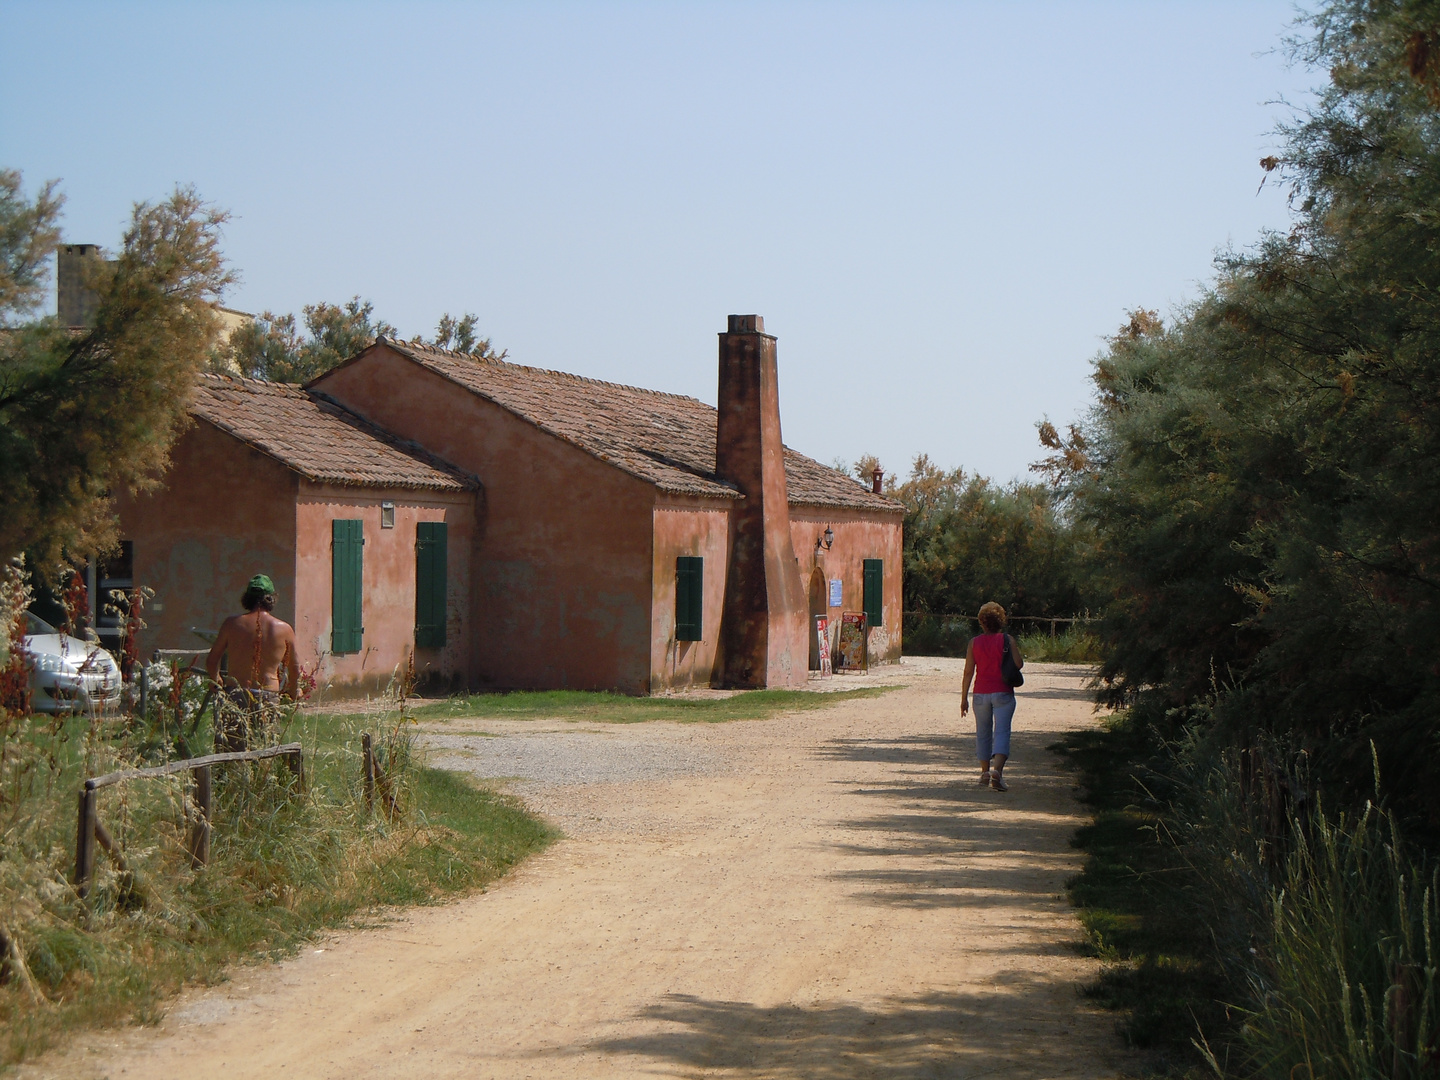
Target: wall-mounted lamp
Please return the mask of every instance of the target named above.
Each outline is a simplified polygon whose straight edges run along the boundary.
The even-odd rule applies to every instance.
[[[831,549],[834,539],[834,530],[827,525],[827,527],[822,537],[817,537],[815,549],[815,554],[818,556]]]

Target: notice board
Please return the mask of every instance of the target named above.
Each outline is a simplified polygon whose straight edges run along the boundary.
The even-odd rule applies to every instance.
[[[834,664],[835,670],[868,670],[868,651],[866,645],[867,632],[866,617],[864,613],[845,611],[842,616]]]

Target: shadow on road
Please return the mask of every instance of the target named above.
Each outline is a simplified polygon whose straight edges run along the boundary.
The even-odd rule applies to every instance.
[[[762,1007],[750,1003],[708,1000],[688,995],[669,995],[640,1014],[662,1026],[654,1033],[591,1043],[585,1050],[637,1056],[689,1074],[689,1070],[726,1070],[726,1075],[823,1080],[868,1077],[883,1080],[922,1077],[978,1077],[997,1073],[1009,1078],[1050,1077],[1066,1074],[1065,1059],[1075,1051],[1067,1030],[1042,1011],[1030,1017],[1023,1002],[1042,986],[1009,985],[984,994],[928,994],[896,999],[874,1009],[844,1004]]]
[[[1076,826],[1069,779],[1052,771],[1033,770],[1026,763],[1043,760],[1054,733],[1015,734],[1009,792],[999,793],[977,785],[978,763],[973,760],[973,737],[935,735],[883,740],[836,740],[818,749],[822,756],[866,765],[893,764],[880,781],[850,787],[851,792],[872,801],[876,812],[839,823],[850,839],[836,846],[845,857],[833,876],[856,887],[851,896],[859,903],[929,907],[1012,906],[1052,910],[1074,865],[1069,842]]]
[[[839,822],[842,839],[833,845],[838,857],[831,877],[847,884],[854,905],[925,910],[956,908],[987,925],[972,954],[984,986],[971,991],[921,993],[862,1005],[836,1001],[768,1006],[672,993],[639,1013],[655,1030],[591,1043],[584,1050],[635,1057],[641,1072],[818,1080],[1001,1076],[1017,1078],[1103,1075],[1093,1038],[1079,1042],[1069,1028],[1077,999],[1053,958],[1074,953],[1064,934],[1034,934],[1036,920],[1050,926],[1065,904],[1062,887],[1075,865],[1069,842],[1077,823],[1068,777],[1040,767],[1054,732],[1016,733],[1012,789],[1004,794],[977,786],[972,736],[923,735],[884,739],[836,739],[814,748],[821,759],[855,765],[840,782],[869,811]]]

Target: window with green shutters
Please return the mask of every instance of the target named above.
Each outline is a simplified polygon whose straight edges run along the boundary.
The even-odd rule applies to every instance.
[[[444,647],[446,640],[447,539],[447,524],[443,522],[419,522],[417,526],[416,549],[416,608],[415,647],[432,648]]]
[[[339,655],[360,652],[363,635],[363,522],[359,520],[336,519],[332,521],[332,653]]]
[[[681,556],[676,558],[676,641],[702,641],[703,615],[703,557]]]
[[[864,559],[863,564],[863,607],[868,626],[877,627],[883,625],[883,583],[884,561],[877,559]]]

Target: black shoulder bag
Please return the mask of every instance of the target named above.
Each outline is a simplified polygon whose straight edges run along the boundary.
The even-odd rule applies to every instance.
[[[1001,674],[1004,681],[1013,688],[1023,685],[1024,679],[1023,675],[1013,658],[1008,634],[1002,634],[1002,653],[1000,665]]]

